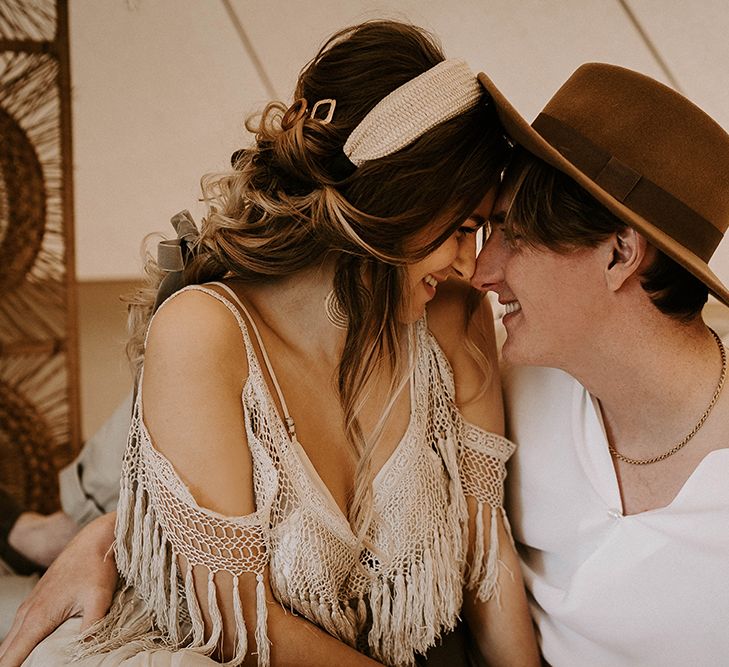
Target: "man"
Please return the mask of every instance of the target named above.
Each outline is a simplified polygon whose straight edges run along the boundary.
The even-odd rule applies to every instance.
[[[721,340],[704,323],[700,313],[710,291],[727,306],[729,291],[706,265],[729,222],[729,136],[703,112],[672,90],[640,74],[609,65],[591,64],[578,69],[529,128],[489,81],[481,76],[513,138],[528,150],[511,167],[491,218],[493,227],[479,257],[473,285],[494,292],[505,307],[503,359],[512,368],[505,375],[508,426],[520,448],[512,461],[507,498],[544,659],[555,667],[629,665],[653,666],[727,664],[729,653],[729,389],[724,389],[727,361]]]

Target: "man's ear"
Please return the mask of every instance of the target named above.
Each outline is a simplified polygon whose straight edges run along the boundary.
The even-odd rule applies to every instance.
[[[609,289],[616,291],[622,287],[627,280],[636,274],[646,255],[648,245],[646,239],[638,232],[632,228],[627,226],[622,230],[615,233],[605,242],[605,273],[606,283]]]

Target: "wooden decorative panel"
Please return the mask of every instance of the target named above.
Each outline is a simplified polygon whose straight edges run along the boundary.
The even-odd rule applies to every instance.
[[[46,513],[58,507],[57,471],[76,453],[79,445],[79,423],[76,308],[73,245],[70,97],[67,12],[66,1],[38,0],[1,0],[0,5],[0,484],[25,506]]]

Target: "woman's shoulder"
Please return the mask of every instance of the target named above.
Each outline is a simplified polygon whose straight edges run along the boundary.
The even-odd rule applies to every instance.
[[[239,347],[243,340],[244,323],[237,308],[220,288],[194,285],[182,290],[164,302],[150,322],[147,347],[161,342],[183,353],[194,353],[202,349],[208,352],[207,356],[218,349],[225,350],[229,347]]]
[[[237,385],[247,377],[248,366],[242,320],[235,307],[223,294],[209,287],[200,288],[195,287],[183,290],[167,300],[153,317],[148,331],[145,354],[145,375],[152,366],[164,376],[179,374],[196,381],[213,373],[221,384],[228,378]]]
[[[166,301],[153,318],[149,329],[141,390],[145,427],[154,446],[173,466],[200,505],[226,515],[237,516],[251,511],[240,488],[241,470],[247,480],[252,464],[246,441],[241,398],[248,375],[246,350],[237,318],[223,300],[199,289],[186,289]]]
[[[452,371],[457,403],[463,416],[470,422],[489,432],[503,433],[503,417],[501,393],[492,309],[487,298],[462,281],[449,281],[439,287],[437,296],[428,306],[428,324]]]

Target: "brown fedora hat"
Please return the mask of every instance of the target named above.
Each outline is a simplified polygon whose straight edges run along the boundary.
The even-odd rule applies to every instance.
[[[511,138],[530,152],[569,176],[611,211],[701,280],[718,299],[729,306],[729,291],[707,265],[729,225],[729,134],[698,107],[668,87],[642,74],[610,64],[590,63],[579,67],[550,100],[531,126],[520,115],[484,73],[477,78],[492,97],[500,118]]]

